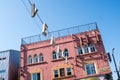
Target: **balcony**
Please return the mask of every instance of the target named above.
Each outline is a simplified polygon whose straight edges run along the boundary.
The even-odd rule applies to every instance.
[[[48,40],[50,40],[51,35],[54,35],[55,38],[58,38],[71,35],[72,34],[78,34],[83,32],[90,31],[98,29],[97,24],[96,22],[87,24],[83,25],[80,25],[68,28],[64,29],[51,32],[48,32],[46,36],[44,36],[41,34],[27,37],[21,39],[21,44],[24,45],[30,44],[43,41]]]

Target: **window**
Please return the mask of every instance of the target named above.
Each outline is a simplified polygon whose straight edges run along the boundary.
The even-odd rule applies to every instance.
[[[71,68],[66,68],[67,74],[68,75],[72,75],[71,70]]]
[[[40,75],[40,73],[33,73],[32,76],[32,80],[41,80]]]
[[[81,54],[83,54],[83,52],[81,47],[78,47],[78,52],[79,56]]]
[[[90,50],[91,52],[95,52],[95,49],[94,44],[90,44]]]
[[[34,63],[37,63],[38,62],[38,58],[36,54],[34,56]]]
[[[28,58],[28,64],[31,64],[32,62],[32,58],[31,54]]]
[[[54,77],[58,77],[58,70],[54,70]]]
[[[62,51],[60,50],[58,54],[58,58],[62,58]]]
[[[1,58],[0,59],[1,60],[5,60],[7,58],[5,57]]]
[[[87,75],[96,74],[94,63],[90,64],[86,64],[85,67],[86,69]]]
[[[86,44],[84,47],[84,53],[89,53],[88,46]]]
[[[4,73],[6,71],[4,70],[0,70],[0,73]]]
[[[59,69],[60,71],[60,77],[61,77],[65,76],[65,72],[64,68]]]
[[[39,59],[40,62],[44,61],[44,59],[43,54],[40,54]]]
[[[52,55],[52,59],[54,59],[52,60],[57,59],[57,57],[56,52],[53,52]]]
[[[68,68],[63,68],[55,69],[54,72],[54,78],[61,77],[68,76],[72,75],[72,71],[70,67],[66,67]]]
[[[69,55],[68,50],[66,48],[64,51],[64,57],[68,57]]]
[[[0,80],[4,80],[4,78],[0,77]]]

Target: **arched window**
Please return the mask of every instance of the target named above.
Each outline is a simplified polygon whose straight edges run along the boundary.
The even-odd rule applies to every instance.
[[[84,53],[89,53],[88,46],[86,44],[84,47]]]
[[[95,48],[94,44],[90,44],[90,50],[91,52],[95,52]]]
[[[55,51],[52,53],[52,57],[53,61],[55,59],[57,59],[57,55]]]
[[[81,47],[78,47],[78,52],[79,56],[81,54],[83,54],[83,52]]]
[[[42,62],[44,61],[44,58],[42,52],[39,57],[39,61]]]
[[[60,50],[59,49],[58,58],[62,58],[62,51]]]
[[[32,64],[32,57],[33,56],[29,55],[28,60],[28,64]]]
[[[36,54],[34,56],[34,63],[37,63],[38,62],[38,58]]]
[[[66,48],[64,51],[64,57],[68,57],[69,55],[68,50]]]

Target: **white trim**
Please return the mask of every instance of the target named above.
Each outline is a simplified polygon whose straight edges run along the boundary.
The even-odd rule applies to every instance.
[[[97,74],[96,65],[95,63],[87,63],[89,64],[85,64],[85,69],[86,75],[88,75],[87,72],[86,65],[93,64],[94,64],[95,70],[95,74]],[[90,75],[92,75],[91,73]]]

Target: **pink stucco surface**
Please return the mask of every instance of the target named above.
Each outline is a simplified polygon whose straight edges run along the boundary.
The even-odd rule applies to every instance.
[[[34,43],[26,45],[22,45],[21,48],[21,63],[20,80],[31,80],[31,73],[32,73],[38,69],[41,70],[42,74],[42,80],[54,80],[53,75],[53,68],[59,66],[57,67],[64,65],[64,63],[66,66],[67,64],[65,64],[65,59],[53,60],[52,59],[52,52],[57,50],[57,46],[59,45],[61,50],[64,51],[66,49],[68,49],[69,55],[68,60],[68,65],[70,65],[72,66],[73,76],[69,77],[62,78],[59,80],[63,79],[68,80],[80,79],[90,77],[86,75],[84,64],[92,62],[95,62],[97,71],[98,72],[94,75],[89,75],[92,76],[100,76],[109,73],[111,73],[111,69],[110,71],[109,66],[108,60],[106,56],[106,54],[102,40],[100,34],[98,30],[94,30],[96,31],[90,31],[78,34],[71,35],[63,37],[62,37],[55,39],[55,46],[51,46],[50,44],[50,40],[39,42]],[[94,53],[90,53],[86,54],[78,55],[77,47],[80,46],[85,45],[87,41],[88,40],[89,42],[86,44],[93,43],[95,46],[96,51]],[[42,53],[44,57],[44,62],[40,63],[39,63],[28,65],[27,60],[29,55],[34,56],[34,54],[40,55],[38,54]],[[99,41],[97,41],[96,34],[99,36]],[[82,38],[82,43],[81,45],[80,38],[81,36]],[[86,41],[86,34],[88,37],[88,38]]]

